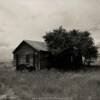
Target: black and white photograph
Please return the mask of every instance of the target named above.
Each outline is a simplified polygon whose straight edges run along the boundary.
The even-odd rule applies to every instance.
[[[100,0],[0,0],[0,100],[100,100]]]

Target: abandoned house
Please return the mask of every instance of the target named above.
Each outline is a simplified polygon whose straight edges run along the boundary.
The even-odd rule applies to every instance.
[[[30,67],[35,69],[36,70],[42,69],[42,68],[46,67],[47,63],[48,51],[48,47],[47,49],[46,43],[42,42],[27,40],[23,40],[25,41],[22,41],[18,47],[13,51],[14,61],[14,65],[16,66],[16,70],[17,69],[22,66],[26,66],[28,68]]]
[[[81,54],[78,49],[72,48],[70,48],[66,50],[55,56],[52,55],[49,51],[47,46],[45,42],[41,42],[28,40],[23,40],[25,41],[22,41],[18,47],[13,51],[14,59],[14,64],[16,67],[16,69],[20,69],[18,70],[25,68],[30,69],[30,67],[33,71],[33,69],[35,70],[39,70],[45,68],[49,67],[48,68],[54,67],[61,68],[65,69],[71,66],[76,66],[74,65],[78,66],[76,65],[80,66],[82,63],[82,58]]]

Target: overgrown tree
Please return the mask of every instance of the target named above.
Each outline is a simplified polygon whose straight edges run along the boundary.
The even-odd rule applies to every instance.
[[[93,38],[91,36],[90,32],[86,31],[82,32],[83,31],[75,30],[75,29],[70,31],[66,31],[64,28],[60,27],[57,29],[53,29],[55,30],[45,33],[47,34],[43,36],[43,37],[47,44],[50,52],[54,55],[55,55],[59,54],[65,50],[69,49],[70,48],[77,48],[81,54],[84,59],[83,63],[91,64],[89,63],[93,60],[91,59],[96,59],[97,57],[98,52],[93,40]],[[74,50],[76,49],[73,49],[73,52],[75,52]]]
[[[84,57],[84,59],[83,63],[90,65],[91,61],[92,62],[97,58],[98,54],[97,47],[95,46],[93,38],[91,37],[91,33],[87,31],[82,32],[77,30],[73,30],[69,32],[71,40],[71,41],[73,45],[74,46],[80,49],[81,52],[83,57]]]

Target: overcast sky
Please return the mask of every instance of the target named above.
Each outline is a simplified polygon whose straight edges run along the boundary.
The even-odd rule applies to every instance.
[[[6,59],[11,59],[12,57],[12,51],[23,39],[36,40],[43,41],[42,36],[47,32],[62,25],[65,28],[69,30],[69,29],[73,29],[88,30],[92,33],[92,35],[94,38],[96,43],[100,42],[100,0],[0,0],[0,54],[1,60]]]

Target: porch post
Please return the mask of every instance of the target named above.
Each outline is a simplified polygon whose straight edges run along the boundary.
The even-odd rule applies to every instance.
[[[40,51],[38,54],[38,65],[39,71],[41,69],[40,64]]]
[[[36,71],[35,60],[35,53],[33,51],[33,66]]]

